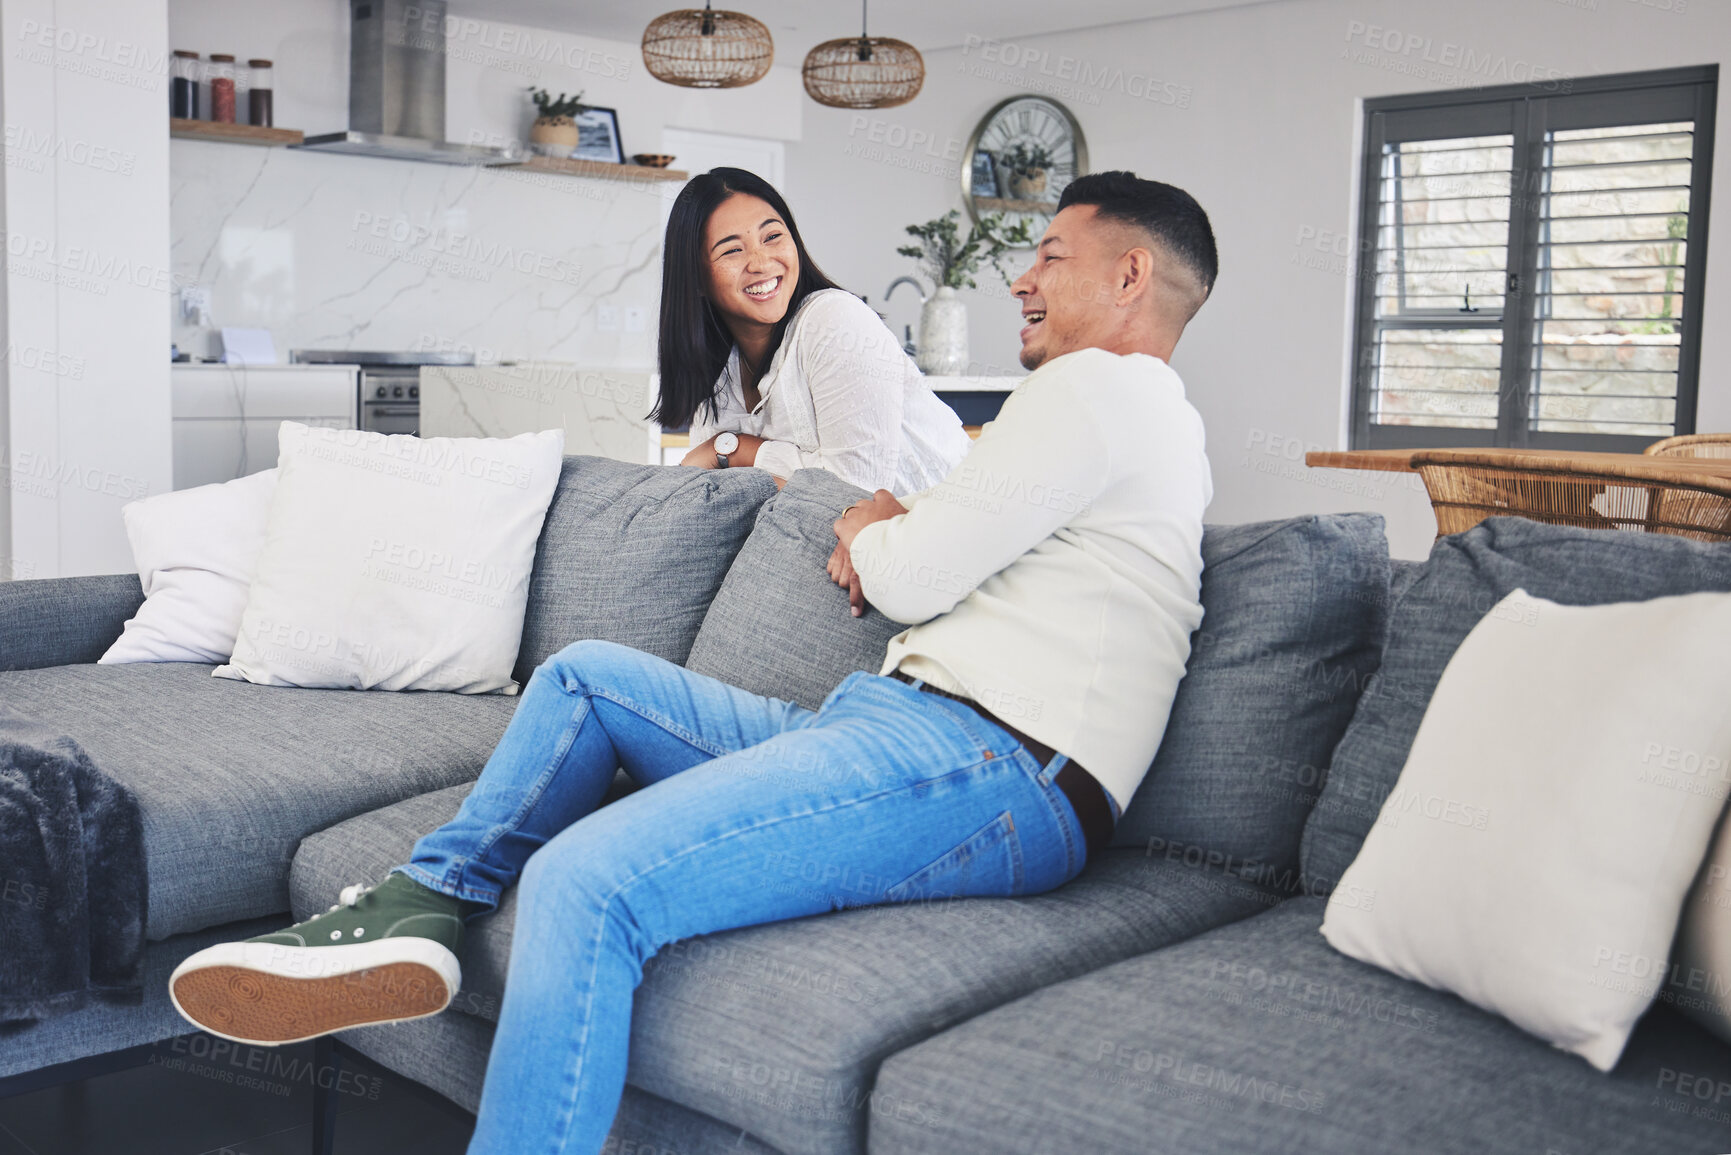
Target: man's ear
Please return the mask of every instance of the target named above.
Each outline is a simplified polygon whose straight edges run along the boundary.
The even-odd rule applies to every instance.
[[[1119,258],[1117,273],[1117,303],[1121,305],[1131,305],[1150,291],[1155,275],[1154,257],[1151,251],[1144,247],[1132,247]]]

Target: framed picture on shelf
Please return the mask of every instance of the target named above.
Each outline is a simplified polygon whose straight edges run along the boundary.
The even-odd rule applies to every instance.
[[[997,186],[995,161],[991,153],[983,149],[978,149],[973,153],[972,168],[972,188],[974,196],[994,198],[1000,195]]]
[[[591,160],[623,164],[625,160],[621,145],[616,111],[610,108],[590,107],[575,116],[579,139],[573,155],[576,159]]]

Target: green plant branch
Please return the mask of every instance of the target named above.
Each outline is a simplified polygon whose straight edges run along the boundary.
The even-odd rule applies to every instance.
[[[582,103],[582,91],[568,97],[562,92],[556,97],[551,96],[547,90],[530,86],[528,90],[541,118],[574,117],[587,110],[588,106]]]
[[[1012,279],[1001,263],[1012,248],[1028,246],[1030,234],[1026,220],[1006,226],[1000,213],[984,217],[971,227],[965,237],[961,236],[958,210],[951,210],[943,216],[920,224],[906,226],[905,231],[920,243],[900,245],[895,252],[919,262],[921,269],[937,287],[977,288],[975,275],[988,264],[1009,284]]]

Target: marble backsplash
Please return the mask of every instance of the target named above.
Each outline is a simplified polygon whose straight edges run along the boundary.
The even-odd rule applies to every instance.
[[[218,328],[229,326],[269,329],[282,361],[293,348],[470,351],[481,361],[534,360],[646,370],[653,365],[664,205],[681,187],[672,182],[640,183],[175,139],[171,145],[172,268],[176,287],[205,286],[211,302],[205,323],[184,317],[179,293],[172,300],[174,339],[182,351],[212,357],[220,351]]]
[[[424,368],[420,371],[422,436],[504,437],[558,427],[566,431],[565,453],[601,456],[635,463],[655,463],[660,461],[660,427],[646,417],[653,403],[655,380],[651,373],[600,369],[542,363],[525,363],[506,366],[471,368]]]

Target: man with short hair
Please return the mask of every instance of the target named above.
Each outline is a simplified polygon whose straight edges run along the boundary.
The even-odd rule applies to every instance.
[[[1216,253],[1206,214],[1180,189],[1113,171],[1073,181],[1014,293],[1023,302],[1022,363],[1031,370],[964,460],[940,485],[899,502],[883,489],[838,517],[829,570],[859,614],[866,602],[910,627],[891,641],[880,675],[852,673],[816,711],[750,694],[623,646],[584,640],[538,667],[511,724],[455,819],[418,842],[410,860],[372,889],[349,888],[330,912],[263,938],[213,947],[186,960],[170,979],[175,1006],[200,1027],[243,1042],[282,1043],[352,1026],[438,1014],[461,984],[456,955],[464,919],[493,910],[506,886],[522,881],[510,972],[470,1152],[601,1151],[624,1088],[632,999],[645,962],[669,941],[882,901],[1037,894],[1066,883],[1102,848],[1156,753],[1201,613],[1201,516],[1212,492],[1200,420],[1166,358],[1215,283]],[[599,810],[597,804],[620,766],[647,788]]]

